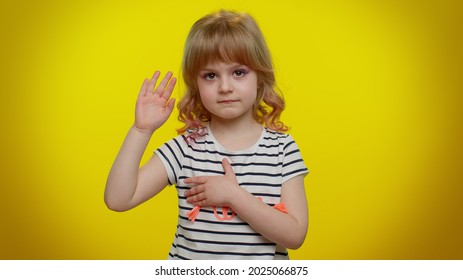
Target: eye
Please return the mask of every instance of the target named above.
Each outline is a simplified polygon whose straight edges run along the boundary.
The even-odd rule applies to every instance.
[[[246,75],[249,72],[243,69],[238,69],[234,71],[233,74],[236,77],[242,77]]]
[[[214,80],[216,78],[216,74],[212,73],[207,73],[203,74],[203,79],[208,80]]]

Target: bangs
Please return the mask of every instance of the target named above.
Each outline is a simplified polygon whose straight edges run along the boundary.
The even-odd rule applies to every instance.
[[[186,83],[190,81],[194,84],[194,78],[201,68],[210,63],[218,62],[231,63],[237,63],[245,65],[258,72],[265,72],[272,71],[271,61],[267,46],[258,26],[256,22],[247,14],[225,13],[205,18],[195,23],[192,28],[186,41],[183,60],[183,72]]]
[[[191,61],[193,69],[200,69],[210,63],[218,62],[231,63],[233,62],[246,65],[252,68],[259,63],[254,62],[251,58],[256,56],[252,54],[252,47],[249,43],[252,38],[243,38],[246,34],[240,34],[231,30],[224,29],[217,32],[211,30],[210,34],[204,34],[205,36],[202,40],[198,40],[199,44],[193,48],[191,50],[194,57]]]

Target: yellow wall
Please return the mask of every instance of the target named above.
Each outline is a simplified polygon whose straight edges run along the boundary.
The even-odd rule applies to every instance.
[[[195,19],[222,7],[246,11],[255,16],[265,34],[274,57],[278,80],[287,100],[287,110],[284,115],[311,171],[306,180],[310,209],[310,229],[304,246],[290,255],[298,259],[463,259],[462,186],[463,144],[462,117],[462,6],[459,1],[177,1],[2,1],[0,10],[1,120],[0,259],[164,259],[173,237],[177,216],[175,191],[171,188],[147,203],[125,214],[108,211],[102,200],[107,173],[128,129],[133,121],[135,100],[143,79],[150,76],[155,69],[179,71],[184,39]],[[151,142],[144,160],[161,144],[175,135],[176,118],[172,117]],[[173,95],[179,97],[184,86],[180,86]]]

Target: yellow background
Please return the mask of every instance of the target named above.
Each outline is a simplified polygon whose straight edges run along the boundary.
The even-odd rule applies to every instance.
[[[463,198],[462,63],[462,5],[460,1],[182,1],[2,1],[0,5],[1,121],[0,259],[165,259],[175,230],[177,213],[175,189],[171,188],[136,209],[123,213],[110,212],[103,203],[105,181],[112,162],[134,118],[134,104],[142,81],[157,69],[179,73],[183,44],[189,28],[201,16],[221,8],[247,11],[257,19],[267,39],[273,55],[279,84],[285,95],[288,105],[283,117],[300,147],[311,173],[305,178],[310,207],[310,228],[305,244],[290,256],[295,259],[463,259]],[[148,158],[154,149],[172,137],[179,124],[174,115],[149,144],[144,160]],[[178,98],[185,87],[180,85],[173,94]]]

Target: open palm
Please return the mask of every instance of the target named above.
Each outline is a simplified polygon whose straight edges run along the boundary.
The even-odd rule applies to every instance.
[[[145,133],[152,133],[164,124],[172,112],[174,107],[175,99],[169,99],[176,84],[176,78],[172,76],[171,72],[167,73],[157,87],[155,86],[160,75],[160,71],[156,71],[153,75],[151,79],[145,79],[142,86],[136,103],[135,126],[137,129]]]

